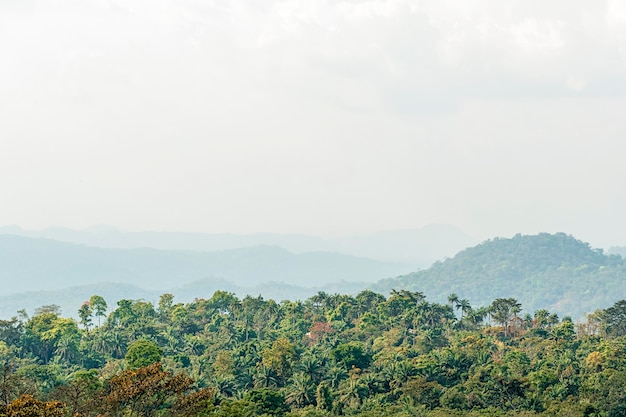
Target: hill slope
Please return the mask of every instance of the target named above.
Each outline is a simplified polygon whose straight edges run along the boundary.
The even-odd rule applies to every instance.
[[[395,278],[381,281],[371,288],[380,291],[388,291],[393,288],[421,291],[434,301],[445,302],[449,294],[455,293],[462,298],[466,298],[475,306],[486,305],[498,297],[514,297],[520,301],[525,312],[533,313],[536,309],[544,308],[564,314],[580,316],[587,312],[608,306],[626,295],[626,263],[617,255],[606,255],[600,250],[593,250],[589,245],[563,233],[553,234],[544,233],[532,236],[518,235],[510,239],[497,238],[465,250],[450,259],[433,264],[431,268]]]

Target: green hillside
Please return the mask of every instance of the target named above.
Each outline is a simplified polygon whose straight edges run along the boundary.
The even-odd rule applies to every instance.
[[[563,233],[551,234],[544,233],[537,235],[517,235],[511,239],[497,238],[460,252],[455,257],[434,264],[428,269],[395,278],[381,280],[372,289],[385,292],[393,288],[402,288],[423,292],[435,300],[443,302],[452,292],[468,299],[473,306],[486,305],[496,297],[515,297],[521,302],[526,312],[533,312],[537,309],[546,308],[560,313],[581,316],[586,312],[592,312],[599,306],[610,305],[626,294],[626,263],[619,255],[605,255],[602,250],[592,249],[589,245]]]

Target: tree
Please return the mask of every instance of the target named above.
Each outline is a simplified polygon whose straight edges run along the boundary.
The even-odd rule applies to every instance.
[[[173,305],[174,295],[167,293],[161,295],[159,300],[158,307],[158,312],[160,319],[164,322],[169,322],[171,318],[171,314],[173,309]]]
[[[371,356],[365,353],[363,346],[357,342],[349,342],[347,343],[341,344],[331,351],[331,354],[337,363],[343,364],[346,369],[356,368],[363,369],[368,367],[371,361]]]
[[[92,311],[98,319],[98,328],[101,324],[101,318],[106,316],[107,304],[104,298],[98,295],[93,295],[89,301],[89,305]]]
[[[125,358],[126,362],[130,369],[136,369],[148,366],[161,361],[162,355],[162,349],[153,342],[146,340],[138,340],[129,345]]]
[[[316,390],[316,405],[318,409],[328,411],[332,410],[332,398],[329,385],[325,382],[321,382],[318,386]]]
[[[75,321],[71,319],[61,318],[56,314],[51,312],[43,312],[32,317],[25,325],[25,332],[22,340],[24,348],[40,358],[44,364],[50,360],[57,346],[57,342],[63,337],[72,338],[79,338],[79,331]]]
[[[92,319],[91,321],[92,311],[90,305],[88,301],[85,301],[81,306],[78,311],[79,319],[80,317],[80,322],[84,327],[87,332],[89,331],[89,327],[92,321]]]
[[[252,389],[246,394],[245,399],[251,401],[256,405],[258,414],[262,415],[277,416],[282,416],[289,409],[282,394],[267,388]]]
[[[77,342],[78,338],[70,335],[66,335],[59,338],[55,345],[55,355],[62,360],[70,364],[74,363],[77,359],[79,354],[78,349]]]
[[[358,408],[361,404],[363,400],[367,395],[367,388],[361,384],[358,378],[352,377],[340,392],[340,397],[339,399],[342,405],[347,406],[351,408]]]
[[[346,370],[342,367],[336,366],[332,366],[334,367],[329,368],[326,374],[326,380],[331,388],[335,390],[339,387],[340,383],[348,377]]]
[[[457,294],[455,293],[453,293],[448,296],[448,303],[449,303],[451,307],[453,307],[457,306],[459,302],[459,298]]]
[[[505,337],[508,337],[508,331],[513,318],[521,311],[521,304],[517,302],[517,300],[513,298],[499,298],[494,300],[490,307],[490,312],[493,319],[504,327]]]
[[[297,407],[300,408],[313,403],[315,399],[315,387],[310,377],[302,372],[300,372],[293,375],[287,388],[287,401]]]
[[[0,399],[1,403],[0,406],[7,406],[19,396],[19,394],[25,390],[25,380],[16,373],[17,366],[14,359],[7,357],[6,353],[2,355],[0,366]]]
[[[277,384],[277,376],[274,370],[263,365],[257,367],[254,377],[254,386],[257,388],[264,388],[275,387]]]
[[[472,310],[471,304],[470,304],[469,300],[465,299],[461,299],[456,305],[456,309],[461,311],[461,319],[463,319],[464,315],[465,315],[469,314]]]
[[[56,401],[50,402],[44,402],[36,399],[30,395],[22,395],[6,407],[6,417],[64,417],[65,415],[64,405],[61,403]]]
[[[0,340],[7,344],[9,346],[16,345],[19,341],[24,329],[23,322],[19,321],[17,317],[13,317],[12,319],[8,320],[0,320]]]
[[[295,347],[287,338],[278,338],[272,345],[270,349],[265,348],[261,354],[262,358],[262,363],[266,368],[274,370],[279,377],[287,377],[291,369],[291,363],[295,356]]]
[[[175,374],[161,370],[161,363],[154,363],[148,366],[136,369],[126,370],[110,379],[102,398],[104,415],[124,415],[148,417],[155,416],[159,411],[174,410],[186,410],[185,416],[197,415],[198,408],[203,408],[208,404],[212,404],[214,396],[214,390],[210,389],[192,390],[194,380],[183,374]],[[175,415],[174,412],[169,412],[164,415]]]
[[[95,407],[94,401],[98,391],[102,388],[102,384],[98,377],[97,370],[80,370],[70,375],[68,383],[59,386],[51,393],[50,397],[65,404],[68,411],[68,415],[89,415],[90,411]]]
[[[319,382],[324,372],[324,368],[321,361],[316,357],[310,354],[301,358],[301,359],[296,368],[303,373],[309,376],[314,383]]]
[[[622,300],[617,302],[611,307],[605,310],[603,316],[605,323],[607,335],[612,337],[616,337],[626,335],[626,300]]]

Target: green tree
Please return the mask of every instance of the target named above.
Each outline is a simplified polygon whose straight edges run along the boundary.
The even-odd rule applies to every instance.
[[[333,403],[332,402],[332,397],[329,385],[323,381],[318,386],[316,390],[316,407],[321,410],[330,411],[332,408]]]
[[[104,298],[98,295],[93,295],[89,301],[89,305],[92,311],[98,319],[98,328],[101,324],[101,318],[106,316],[107,304]]]
[[[287,387],[287,394],[286,399],[288,403],[292,404],[296,407],[301,408],[314,402],[315,398],[315,387],[310,377],[300,371],[292,376]]]
[[[620,300],[611,307],[604,310],[603,318],[604,318],[606,330],[607,334],[612,337],[616,337],[626,335],[626,300]]]
[[[279,338],[273,343],[271,348],[264,349],[261,354],[262,359],[262,363],[265,367],[274,371],[280,377],[288,377],[291,370],[292,362],[294,359],[296,354],[294,345],[286,338]]]
[[[517,302],[517,300],[513,298],[499,298],[494,300],[490,307],[490,313],[494,321],[500,324],[504,327],[505,337],[508,337],[510,327],[513,319],[521,311],[521,304]]]
[[[162,358],[162,349],[153,342],[148,340],[138,340],[129,345],[125,358],[126,363],[130,369],[136,369],[148,366],[155,363],[161,362]]]
[[[259,388],[251,390],[246,394],[245,399],[255,404],[257,409],[257,412],[262,415],[277,416],[281,416],[290,409],[289,408],[285,401],[284,396],[279,392],[266,388]]]
[[[337,363],[343,364],[346,369],[356,368],[363,369],[367,368],[371,361],[371,356],[365,352],[365,350],[362,344],[358,342],[349,342],[347,343],[339,344],[336,348],[331,351],[331,354]]]
[[[89,326],[91,325],[92,319],[91,320],[92,314],[92,310],[90,306],[89,302],[84,302],[81,306],[78,311],[79,319],[80,317],[80,322],[88,333],[89,330]]]

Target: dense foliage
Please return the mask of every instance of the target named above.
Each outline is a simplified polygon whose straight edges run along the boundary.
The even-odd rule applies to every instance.
[[[239,299],[229,292],[218,291],[209,299],[198,299],[188,304],[175,303],[171,294],[162,295],[157,306],[141,300],[123,300],[107,315],[106,301],[96,295],[78,309],[80,321],[62,317],[55,306],[41,307],[32,318],[23,313],[10,320],[0,321],[0,415],[13,416],[280,416],[324,417],[342,415],[377,416],[618,416],[626,414],[626,300],[588,316],[587,321],[578,324],[542,309],[527,315],[515,298],[498,298],[485,308],[472,308],[468,301],[452,293],[445,304],[429,303],[421,292],[393,291],[389,297],[366,290],[355,296],[320,293],[304,301],[276,301],[251,296]]]
[[[511,239],[497,238],[460,252],[453,258],[433,264],[432,268],[396,278],[384,280],[371,288],[377,291],[387,291],[394,288],[425,291],[436,301],[443,302],[450,292],[462,294],[473,303],[483,305],[498,297],[514,297],[531,311],[542,308],[547,308],[558,313],[580,318],[586,313],[592,312],[599,306],[612,304],[626,293],[626,262],[618,255],[605,255],[602,250],[592,249],[589,245],[563,233],[551,234],[543,233],[538,235],[517,235]]]

